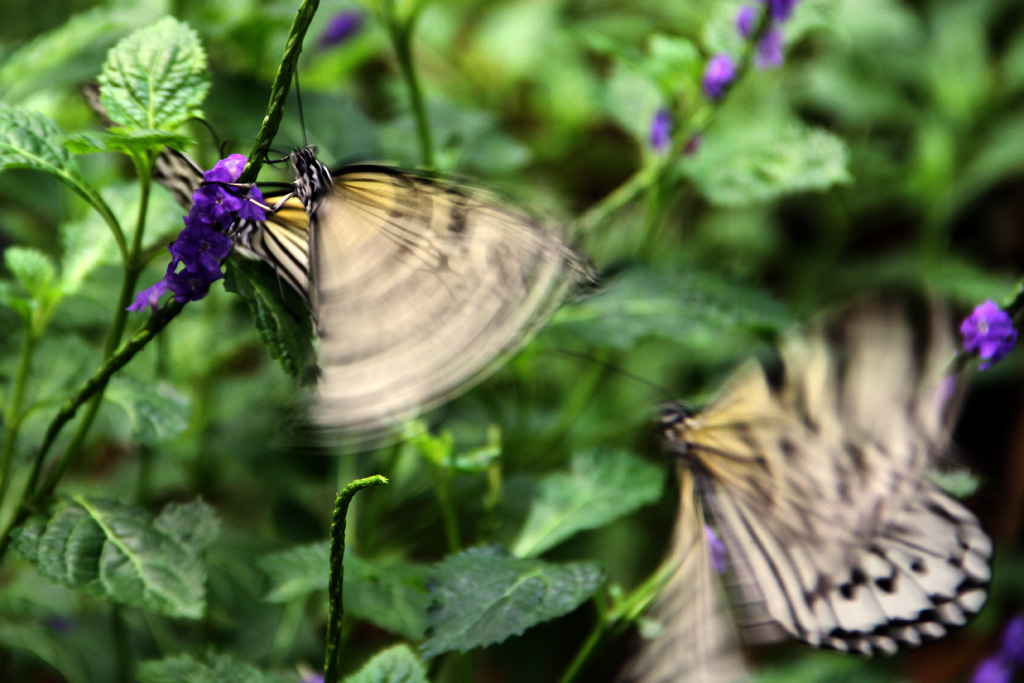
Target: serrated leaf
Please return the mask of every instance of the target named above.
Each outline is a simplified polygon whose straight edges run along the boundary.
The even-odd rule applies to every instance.
[[[477,547],[449,557],[437,565],[430,589],[433,602],[429,618],[431,636],[422,646],[423,656],[430,657],[452,650],[464,651],[502,641],[535,625],[563,615],[575,609],[597,589],[602,578],[601,569],[593,562],[553,564],[534,559],[516,558],[495,547]]]
[[[819,191],[850,181],[846,145],[840,138],[824,130],[791,125],[771,134],[764,133],[744,139],[717,140],[709,136],[698,153],[686,159],[681,167],[710,201],[721,206],[742,206],[771,200],[787,194],[815,190]]]
[[[31,247],[13,246],[4,250],[4,261],[7,268],[19,283],[34,299],[41,300],[48,298],[51,293],[51,286],[56,278],[56,269],[50,258],[42,252]]]
[[[421,638],[426,628],[426,615],[429,598],[423,586],[425,568],[396,560],[369,560],[347,553],[344,560],[345,564],[343,595],[345,612],[354,618],[370,622],[388,631],[412,640]],[[257,564],[269,576],[271,587],[264,599],[270,602],[285,602],[327,589],[329,566],[329,542],[324,541],[300,546],[265,556]]]
[[[145,446],[156,446],[175,438],[187,429],[190,416],[190,407],[188,399],[169,384],[157,382],[145,383],[123,375],[119,375],[110,381],[106,395],[108,399],[122,408],[128,416],[134,440]]]
[[[196,33],[185,24],[168,16],[148,27],[132,33],[112,48],[99,79],[101,102],[112,120],[128,129],[173,130],[189,119],[201,115],[200,106],[209,88],[206,70],[206,57]]]
[[[198,554],[206,550],[218,537],[220,530],[220,521],[214,508],[200,499],[185,503],[170,503],[164,507],[154,521],[155,528],[179,539]]]
[[[315,352],[312,344],[313,332],[311,321],[304,305],[297,303],[297,297],[291,295],[288,287],[279,282],[270,270],[261,264],[240,258],[230,258],[224,280],[226,290],[242,296],[248,305],[260,339],[267,347],[272,357],[279,361],[286,373],[304,383],[312,383],[315,379]]]
[[[126,131],[119,129],[112,129],[107,131],[81,132],[66,136],[64,144],[74,154],[86,154],[100,152],[130,153],[151,150],[159,150],[165,147],[181,150],[193,143],[194,139],[187,135],[158,130],[136,130]]]
[[[64,135],[53,121],[40,113],[0,103],[0,170],[11,168],[29,168],[53,174],[65,179],[72,177],[79,178],[73,155],[63,146]]]
[[[95,597],[176,617],[197,619],[202,617],[205,610],[205,565],[193,539],[185,535],[187,530],[169,528],[166,522],[159,525],[144,511],[118,502],[77,496],[70,500],[62,501],[46,522],[26,525],[15,531],[15,548],[45,576],[55,582],[81,591]]]
[[[761,288],[715,274],[696,271],[643,269],[637,268],[611,281],[599,292],[578,305],[563,308],[555,319],[547,336],[587,342],[599,348],[627,350],[644,338],[662,338],[694,351],[728,354],[743,347],[766,330],[777,330],[788,326],[791,321],[783,305]]]
[[[210,654],[198,659],[186,654],[180,654],[159,660],[142,662],[136,675],[139,683],[281,683],[282,679],[263,672],[251,665],[226,654]]]
[[[537,556],[581,531],[601,527],[659,498],[664,484],[665,469],[638,458],[623,450],[596,448],[579,452],[573,455],[569,472],[549,474],[540,481],[536,497],[531,506],[526,521],[512,550],[513,554],[522,557]]]
[[[406,644],[400,644],[387,649],[377,654],[356,673],[346,678],[344,683],[427,683],[426,670],[420,658]]]

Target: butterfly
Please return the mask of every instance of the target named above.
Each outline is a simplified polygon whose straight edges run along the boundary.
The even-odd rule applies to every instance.
[[[315,148],[306,148],[288,156],[297,176],[294,184],[263,193],[271,210],[265,222],[243,221],[234,226],[235,253],[264,261],[306,301],[315,324],[319,372],[314,417],[318,424],[347,433],[373,434],[441,403],[481,380],[524,345],[572,292],[595,281],[594,271],[587,258],[568,243],[559,232],[476,188],[383,165],[363,164],[344,166],[333,172],[317,159]],[[184,206],[191,206],[191,193],[202,180],[202,170],[185,155],[167,148],[155,161],[153,178],[168,188]],[[94,108],[103,106],[86,92]]]
[[[641,683],[744,680],[748,673],[738,642],[760,643],[793,637],[813,646],[866,655],[886,654],[944,636],[982,608],[990,575],[991,542],[972,513],[936,485],[929,475],[952,451],[950,434],[958,405],[953,377],[944,374],[956,348],[946,317],[937,306],[924,313],[924,332],[909,323],[909,308],[895,302],[862,303],[785,340],[774,367],[747,361],[702,411],[675,402],[661,407],[659,422],[664,448],[679,467],[681,501],[670,556],[675,568],[651,611],[662,633],[644,645],[621,679]],[[725,592],[713,567],[708,524],[718,531],[726,549],[732,586]],[[741,624],[737,633],[726,596],[733,597]]]

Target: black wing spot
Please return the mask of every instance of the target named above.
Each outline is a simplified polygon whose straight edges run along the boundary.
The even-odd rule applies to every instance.
[[[919,558],[915,558],[910,564],[910,568],[914,573],[921,574],[927,574],[927,567],[925,563]]]
[[[895,593],[896,585],[896,575],[879,578],[875,580],[875,584],[879,589],[888,594],[892,594]]]

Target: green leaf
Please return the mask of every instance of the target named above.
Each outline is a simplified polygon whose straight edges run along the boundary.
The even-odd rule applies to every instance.
[[[16,623],[6,620],[0,623],[0,642],[6,651],[19,650],[30,652],[40,660],[53,667],[66,680],[70,682],[96,680],[89,675],[89,668],[83,653],[67,646],[65,639],[48,627],[40,623]]]
[[[0,88],[5,88],[4,101],[15,102],[34,94],[43,86],[53,90],[64,84],[77,84],[95,77],[95,63],[91,53],[106,49],[121,32],[159,18],[158,3],[121,3],[110,7],[97,7],[73,16],[62,25],[35,38],[8,55],[0,68]]]
[[[957,498],[966,498],[974,494],[981,485],[981,480],[967,469],[957,469],[948,471],[937,471],[930,473],[930,478],[945,491]]]
[[[316,367],[312,325],[306,308],[290,290],[288,286],[279,282],[270,269],[259,263],[240,258],[231,258],[225,274],[225,289],[244,298],[252,315],[259,338],[267,347],[272,357],[279,361],[286,373],[304,383],[312,383],[315,379]]]
[[[226,654],[209,654],[199,659],[186,654],[180,654],[159,660],[143,662],[139,667],[136,678],[141,683],[282,683],[282,679],[262,672],[255,667]]]
[[[627,350],[644,338],[666,339],[684,348],[718,357],[745,350],[752,340],[768,331],[776,331],[792,324],[784,306],[761,288],[719,275],[697,271],[644,269],[637,268],[609,282],[604,289],[580,304],[563,308],[556,318],[547,336],[562,341],[587,342],[599,348]]]
[[[683,162],[681,167],[711,202],[725,206],[740,206],[772,200],[787,194],[816,190],[820,191],[851,180],[845,143],[838,137],[822,129],[804,128],[794,124],[772,132],[764,131],[739,139],[718,138],[708,135],[700,151]]]
[[[110,381],[106,395],[108,399],[122,408],[126,413],[131,427],[133,439],[144,446],[156,446],[167,442],[177,437],[187,429],[190,416],[189,400],[169,384],[160,382],[144,382],[119,374]]]
[[[201,116],[200,106],[210,86],[206,73],[206,57],[195,32],[185,24],[167,17],[126,37],[111,50],[98,81],[101,89],[100,100],[112,120],[128,129],[173,130],[190,118]]]
[[[100,220],[91,219],[73,222],[67,221],[59,226],[59,235],[63,253],[61,261],[60,288],[65,295],[70,295],[78,292],[86,278],[100,265],[119,262],[119,252],[106,223]]]
[[[426,628],[426,615],[429,599],[423,586],[425,568],[397,560],[366,560],[347,552],[344,560],[345,564],[343,595],[345,612],[352,617],[372,623],[388,631],[412,640],[421,638]],[[313,592],[327,590],[329,563],[329,542],[325,541],[295,547],[288,550],[268,555],[258,561],[258,567],[268,575],[272,587],[264,599],[276,603],[302,598]]]
[[[128,131],[116,128],[105,131],[84,132],[67,135],[65,139],[65,146],[74,154],[86,154],[100,152],[130,153],[154,150],[158,151],[165,147],[181,150],[194,143],[194,139],[187,135],[158,130],[141,129]]]
[[[601,569],[593,562],[550,564],[539,560],[510,557],[497,547],[478,547],[448,557],[437,566],[430,592],[434,602],[429,617],[432,636],[422,646],[423,656],[430,657],[452,650],[462,651],[503,641],[510,636],[520,634],[532,626],[571,612],[598,589],[602,577]]]
[[[619,62],[614,67],[605,87],[605,102],[608,112],[622,128],[630,133],[642,146],[647,144],[651,120],[659,108],[665,104],[665,100],[660,90],[646,75],[637,69]]]
[[[19,553],[50,580],[102,599],[152,611],[172,617],[199,619],[204,615],[206,572],[199,540],[207,540],[209,535],[195,536],[193,527],[199,524],[208,529],[213,515],[213,510],[201,502],[191,515],[168,511],[155,521],[144,511],[118,502],[76,496],[71,500],[62,501],[47,521],[21,527],[15,532],[14,541]]]
[[[48,299],[53,292],[51,287],[56,277],[56,268],[50,258],[42,252],[31,247],[12,246],[4,250],[4,261],[7,268],[21,285],[34,299],[42,301]]]
[[[408,645],[400,644],[387,649],[377,654],[356,673],[346,678],[344,683],[427,683],[426,671],[422,662]]]
[[[550,474],[542,479],[526,520],[512,551],[514,555],[522,557],[539,555],[581,531],[601,527],[659,498],[664,484],[665,473],[664,469],[638,458],[623,450],[595,448],[574,454],[569,472]]]
[[[28,168],[54,174],[66,180],[70,177],[79,178],[73,156],[63,145],[64,135],[53,121],[40,113],[0,103],[0,170],[11,168]]]
[[[699,88],[700,79],[703,67],[703,60],[697,47],[688,40],[675,36],[657,34],[650,37],[648,41],[648,59],[642,64],[643,68],[660,88],[662,92],[689,99],[693,97]]]

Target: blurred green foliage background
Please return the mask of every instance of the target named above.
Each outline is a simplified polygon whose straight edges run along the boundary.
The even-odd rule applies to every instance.
[[[303,394],[259,345],[244,304],[220,289],[188,309],[111,385],[83,463],[60,489],[132,502],[156,513],[165,503],[202,497],[221,517],[220,540],[208,549],[208,609],[200,622],[175,620],[108,605],[53,586],[11,555],[0,569],[0,679],[15,681],[111,681],[138,661],[211,648],[278,672],[322,661],[323,591],[268,604],[259,557],[327,537],[335,491],[356,476],[385,473],[392,484],[360,494],[349,523],[349,547],[411,585],[452,549],[438,496],[456,511],[460,546],[514,542],[541,477],[568,469],[571,456],[592,447],[625,449],[665,467],[650,434],[650,415],[667,396],[701,402],[737,360],[766,346],[778,332],[830,304],[883,288],[932,292],[964,311],[987,298],[1010,300],[1024,264],[1024,7],[1011,0],[803,0],[788,27],[785,66],[747,74],[712,112],[698,94],[701,65],[713,53],[740,49],[732,22],[741,3],[709,0],[436,0],[424,6],[412,42],[440,170],[496,189],[553,223],[572,223],[658,157],[648,142],[649,123],[660,106],[672,108],[677,127],[701,129],[696,151],[670,159],[664,178],[602,221],[579,223],[575,239],[608,274],[603,291],[563,310],[543,334],[496,376],[430,418],[453,433],[456,454],[500,444],[499,465],[439,466],[407,443],[368,454],[339,456],[302,426]],[[297,2],[51,2],[7,1],[0,31],[0,99],[52,116],[66,132],[99,126],[77,92],[80,83],[97,77],[108,48],[128,33],[171,14],[198,31],[213,77],[203,123],[190,123],[200,166],[248,148],[259,124]],[[1024,605],[1024,560],[1020,545],[1024,498],[1024,362],[1019,352],[975,379],[958,434],[963,458],[983,479],[970,502],[996,540],[996,573],[990,604],[974,624],[937,645],[879,663],[793,647],[757,653],[767,680],[964,680],[980,658],[997,647],[999,626]],[[326,161],[383,160],[414,168],[419,162],[415,127],[387,34],[372,6],[323,0],[299,67],[305,130],[292,106],[274,145],[284,154],[308,140]],[[27,459],[57,404],[94,369],[119,282],[113,266],[96,271],[80,293],[63,302],[36,356],[30,397],[37,407],[22,429],[20,456]],[[588,605],[486,650],[432,660],[432,681],[556,681],[590,630],[593,609]],[[610,586],[633,587],[654,570],[666,549],[675,505],[670,482],[656,504],[551,548],[546,559],[599,561]],[[115,247],[83,203],[51,177],[11,169],[0,176],[0,246],[29,245],[59,257],[58,226],[73,224]],[[380,617],[347,622],[344,660],[349,671],[400,635],[416,640],[418,622],[381,624]],[[137,201],[129,163],[112,155],[81,156],[83,171],[126,216]],[[146,240],[168,242],[180,227],[181,211],[162,190],[154,191]],[[358,9],[366,19],[352,39],[329,49],[315,43],[333,12]],[[582,680],[610,681],[632,647],[628,634],[606,643]],[[17,317],[0,309],[0,380],[10,378],[21,334]],[[398,610],[382,598],[361,613],[418,614],[421,602]],[[159,261],[143,277],[144,286],[162,276]]]

